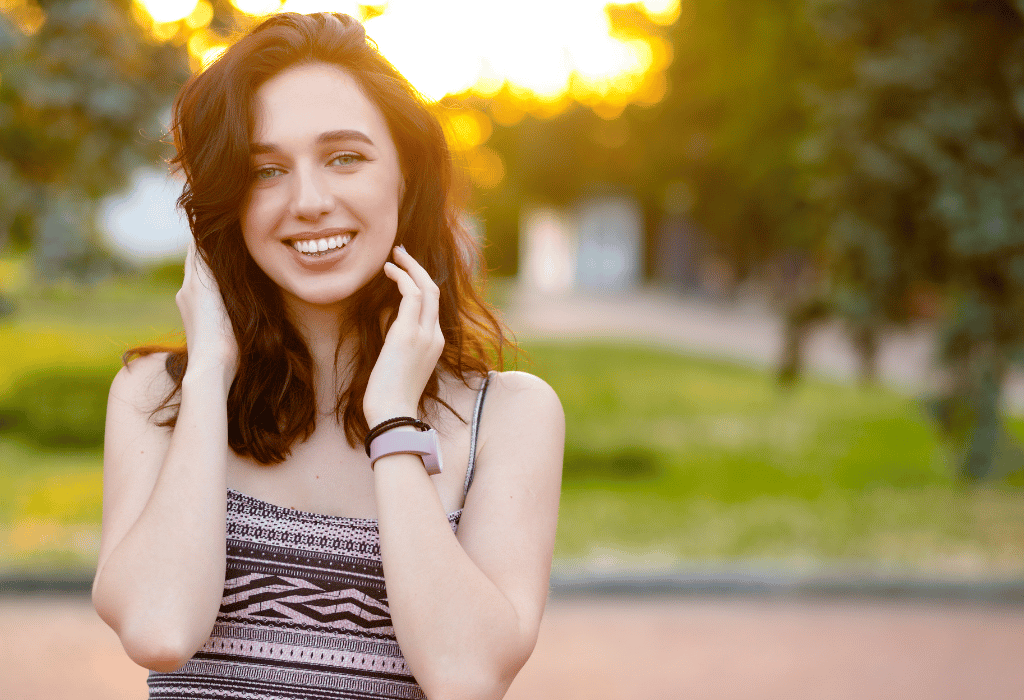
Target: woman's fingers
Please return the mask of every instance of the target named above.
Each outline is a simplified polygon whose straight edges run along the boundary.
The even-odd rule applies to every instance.
[[[423,294],[410,275],[393,263],[387,262],[384,266],[384,274],[396,283],[402,296],[398,312],[392,327],[396,325],[412,328],[418,325]]]
[[[187,248],[184,266],[183,287],[190,281],[193,270],[196,251],[195,240],[190,238]]]
[[[204,360],[211,360],[233,374],[237,361],[237,343],[215,277],[194,243],[190,242],[187,250],[182,285],[175,298],[182,319],[189,351],[190,366],[201,366]]]
[[[402,247],[395,247],[394,256],[396,261],[412,279],[420,290],[422,297],[419,319],[420,325],[425,329],[432,329],[438,321],[439,303],[439,289],[424,268]]]
[[[387,332],[384,344],[368,382],[363,402],[364,413],[371,424],[396,415],[414,415],[424,388],[444,347],[444,339],[437,321],[436,287],[424,269],[403,250],[395,249],[395,262],[385,262],[383,273],[397,285],[402,298],[395,318]]]

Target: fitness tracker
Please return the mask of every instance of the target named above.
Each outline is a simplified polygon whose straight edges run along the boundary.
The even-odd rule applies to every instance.
[[[443,468],[437,432],[425,423],[413,418],[402,417],[391,419],[376,426],[368,433],[366,445],[372,469],[376,460],[387,455],[399,453],[407,453],[419,455],[428,474],[433,475],[440,474]],[[397,431],[392,429],[407,425],[417,427],[418,431]]]

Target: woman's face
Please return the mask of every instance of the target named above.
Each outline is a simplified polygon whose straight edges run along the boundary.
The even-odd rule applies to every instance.
[[[315,63],[288,68],[261,85],[254,98],[255,127],[251,147],[252,184],[241,214],[241,228],[245,244],[257,264],[281,289],[287,304],[330,305],[345,301],[381,270],[395,241],[403,181],[398,154],[384,118],[349,73],[331,64]]]

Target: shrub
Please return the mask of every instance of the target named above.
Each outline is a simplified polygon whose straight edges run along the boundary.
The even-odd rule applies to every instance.
[[[44,447],[94,447],[102,445],[107,395],[112,378],[109,367],[50,367],[29,373],[17,380],[11,391],[0,402],[0,430],[17,434],[25,441]]]

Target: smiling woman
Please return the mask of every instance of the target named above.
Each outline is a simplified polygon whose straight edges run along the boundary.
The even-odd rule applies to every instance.
[[[404,186],[398,155],[384,118],[348,73],[330,64],[314,63],[290,68],[267,81],[255,94],[256,121],[252,160],[255,180],[241,216],[242,237],[257,264],[281,290],[292,313],[298,313],[297,304],[342,304],[381,270],[395,242],[399,205]],[[322,274],[306,274],[312,269]]]
[[[459,212],[451,195],[452,165],[441,127],[416,92],[368,42],[361,25],[349,16],[281,14],[259,25],[183,88],[174,105],[175,162],[187,179],[181,202],[194,237],[177,300],[188,342],[187,349],[139,348],[129,354],[110,391],[105,439],[103,532],[92,598],[100,615],[118,634],[129,657],[150,669],[150,698],[500,698],[533,649],[545,602],[557,514],[564,431],[561,405],[551,388],[531,375],[500,371],[504,331],[475,289],[478,249],[457,223]]]

